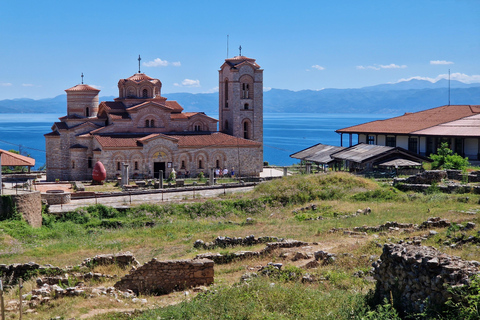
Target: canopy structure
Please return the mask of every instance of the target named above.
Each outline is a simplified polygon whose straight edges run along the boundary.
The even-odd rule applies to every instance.
[[[14,153],[0,149],[1,166],[26,166],[31,167],[35,166],[35,159],[25,156]]]
[[[403,167],[420,166],[423,164],[421,163],[409,160],[403,159],[394,159],[396,160],[392,160],[377,164],[379,165],[377,166],[388,167],[396,167],[394,168]]]

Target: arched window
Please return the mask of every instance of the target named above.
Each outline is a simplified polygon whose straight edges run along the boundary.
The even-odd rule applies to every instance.
[[[90,116],[89,107],[86,107],[85,110],[85,116],[88,117]]]
[[[72,169],[76,168],[75,167],[75,162],[76,161],[72,160]]]
[[[202,131],[201,128],[201,126],[199,125],[195,125],[194,127],[194,131]]]
[[[150,120],[147,119],[145,122],[145,127],[150,127]]]
[[[203,169],[202,162],[202,160],[199,160],[198,163],[198,167],[199,169]]]
[[[246,103],[244,105],[244,110],[248,110],[249,109],[249,105],[250,104]]]
[[[138,161],[135,161],[134,164],[134,170],[138,170]]]
[[[142,94],[143,98],[148,98],[148,90],[147,89],[143,89]]]
[[[217,158],[216,163],[216,168],[220,168],[220,162]]]
[[[250,137],[249,132],[249,126],[248,122],[245,121],[243,126],[244,128],[243,127],[244,131],[244,137],[245,139],[249,139],[250,138],[249,135]]]
[[[228,79],[226,79],[224,85],[224,96],[225,100],[224,102],[225,108],[228,108]]]
[[[150,127],[155,127],[155,122],[152,118],[152,120],[150,120]]]
[[[121,169],[121,162],[119,161],[117,161],[117,171],[120,171]]]
[[[243,83],[242,86],[242,98],[245,99],[249,99],[249,84],[247,83]]]
[[[181,169],[185,169],[185,162],[183,159],[181,162]]]

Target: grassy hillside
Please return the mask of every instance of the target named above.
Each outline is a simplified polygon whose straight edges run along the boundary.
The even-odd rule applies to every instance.
[[[294,176],[261,184],[248,194],[225,195],[222,199],[155,205],[141,205],[122,212],[103,206],[86,207],[62,216],[45,215],[44,226],[35,230],[22,221],[10,220],[0,222],[0,261],[4,264],[34,262],[59,266],[76,265],[86,258],[105,253],[132,252],[142,264],[154,258],[161,260],[190,258],[207,251],[192,247],[195,240],[213,241],[217,236],[242,237],[250,235],[288,238],[309,242],[313,250],[322,250],[337,254],[338,259],[334,263],[307,270],[300,268],[306,261],[291,261],[295,251],[287,252],[276,251],[269,255],[215,266],[215,285],[203,293],[175,293],[163,296],[141,296],[149,302],[141,307],[124,301],[109,300],[105,297],[93,298],[65,298],[38,309],[38,314],[25,315],[24,319],[42,319],[58,316],[68,318],[89,314],[99,319],[317,319],[373,319],[395,313],[387,306],[379,312],[369,305],[369,291],[374,288],[374,282],[368,274],[372,262],[380,257],[382,244],[422,236],[429,231],[386,231],[359,236],[329,231],[333,228],[348,228],[379,225],[389,221],[405,222],[419,224],[433,216],[444,218],[457,223],[480,222],[476,214],[480,196],[455,194],[450,195],[438,193],[426,194],[404,193],[385,184],[343,173],[323,175]],[[470,260],[480,260],[480,252],[474,243],[452,247],[445,242],[456,231],[452,229],[438,229],[438,234],[424,239],[422,244],[434,246],[445,252]],[[282,270],[263,277],[258,266],[264,266],[269,262],[283,263]],[[97,267],[94,271],[121,276],[129,271],[113,267]],[[250,247],[220,248],[214,252],[226,253],[244,250],[261,250],[263,244]],[[245,285],[240,282],[240,278],[246,271],[260,274]],[[95,285],[111,286],[117,279],[108,279]],[[314,281],[305,283],[300,280],[308,273]],[[370,214],[355,214],[368,207],[372,210]],[[33,278],[24,284],[27,289],[35,285]],[[466,232],[465,236],[477,236],[477,229]],[[10,291],[7,298],[15,298],[16,292]],[[130,313],[137,308],[150,310]],[[117,311],[129,310],[128,314]]]

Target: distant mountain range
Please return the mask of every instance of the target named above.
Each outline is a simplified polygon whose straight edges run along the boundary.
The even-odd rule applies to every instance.
[[[385,84],[355,89],[333,89],[292,91],[283,89],[274,89],[264,92],[264,112],[269,113],[356,113],[397,114],[405,112],[414,112],[448,104],[448,80],[441,80],[434,83],[424,80],[411,80],[392,84]],[[0,100],[0,113],[66,113],[66,95],[60,95],[56,97],[38,100],[24,99]],[[208,114],[218,113],[218,93],[193,94],[187,93],[172,93],[163,95],[169,99],[178,101],[186,111],[191,112],[203,111]],[[450,104],[480,104],[480,83],[468,84],[457,81],[450,81]],[[113,96],[100,97],[100,101],[113,101]]]

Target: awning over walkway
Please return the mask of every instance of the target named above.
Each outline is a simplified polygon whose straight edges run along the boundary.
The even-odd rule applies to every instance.
[[[23,166],[34,167],[35,165],[35,159],[14,153],[0,149],[1,165],[2,166]]]
[[[345,149],[345,147],[340,147],[322,144],[318,144],[290,155],[291,158],[293,158],[306,161],[310,161],[319,164],[328,164],[333,161],[331,155],[337,152]]]
[[[392,160],[377,164],[379,165],[377,166],[390,167],[405,167],[416,166],[420,166],[423,164],[421,163],[409,160],[403,159],[394,159],[396,160]]]

